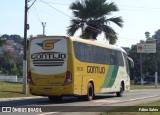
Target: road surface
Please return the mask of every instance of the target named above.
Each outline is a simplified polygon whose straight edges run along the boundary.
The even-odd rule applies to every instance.
[[[39,113],[40,115],[57,114],[61,113],[62,114],[68,114],[63,112],[69,112],[68,115],[71,115],[71,112],[102,112],[110,110],[112,110],[114,106],[115,107],[128,106],[132,106],[138,104],[143,103],[160,100],[160,89],[142,89],[140,90],[133,90],[124,93],[123,97],[116,97],[116,94],[102,94],[96,95],[95,99],[91,101],[79,101],[77,97],[64,97],[62,101],[54,103],[55,102],[50,102],[47,97],[42,97],[30,99],[10,100],[0,101],[0,106],[3,107],[12,107],[16,108],[11,110],[15,112],[18,111],[18,107],[19,109],[19,111],[25,111],[26,107],[27,109],[28,112],[28,108],[31,109],[33,108],[39,112],[39,111],[41,111],[37,109],[41,109],[42,112],[47,112],[42,114],[40,113]],[[159,111],[160,113],[160,110],[158,110]]]

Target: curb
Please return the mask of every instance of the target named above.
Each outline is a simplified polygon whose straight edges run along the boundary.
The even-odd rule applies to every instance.
[[[41,98],[45,98],[41,96],[33,96],[31,97],[21,97],[9,98],[0,98],[0,101],[12,101],[17,100],[30,99]]]

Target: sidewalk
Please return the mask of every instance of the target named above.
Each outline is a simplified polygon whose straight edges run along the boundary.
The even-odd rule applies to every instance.
[[[0,101],[10,101],[17,100],[30,99],[41,98],[45,98],[42,96],[32,96],[30,97],[21,97],[9,98],[0,98]]]

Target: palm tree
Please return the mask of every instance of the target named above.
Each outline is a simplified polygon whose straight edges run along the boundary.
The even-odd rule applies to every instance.
[[[109,18],[112,12],[114,12],[118,11],[118,7],[113,3],[115,2],[107,3],[106,0],[80,0],[82,1],[77,1],[72,3],[70,7],[70,8],[73,12],[74,17],[71,21],[71,25],[68,27],[67,32],[68,35],[73,36],[76,32],[77,30],[81,29],[82,32],[80,36],[85,39],[97,39],[97,36],[103,32],[104,32],[106,39],[109,40],[110,44],[112,44],[116,43],[117,38],[117,34],[112,27],[109,26],[110,22],[112,22],[119,26],[120,27],[124,26],[122,25],[123,21],[121,17],[113,17]]]

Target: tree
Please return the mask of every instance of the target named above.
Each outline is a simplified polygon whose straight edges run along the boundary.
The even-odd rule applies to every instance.
[[[137,52],[137,46],[136,45],[132,45],[131,50],[129,52],[129,58],[130,56],[133,60],[134,62],[134,67],[131,72],[133,75],[132,75],[135,80],[136,78],[140,77],[140,56]]]
[[[19,57],[14,56],[14,54],[12,53],[6,52],[6,54],[5,52],[1,58],[0,56],[0,70],[1,70],[3,74],[14,75],[22,76],[22,59]]]
[[[15,43],[20,43],[21,45],[22,39],[19,35],[14,34],[16,35],[10,35],[10,39],[13,40],[14,40]]]
[[[0,46],[4,45],[5,43],[6,45],[6,40],[14,40],[15,43],[17,43],[21,44],[22,43],[22,39],[19,35],[13,34],[15,35],[10,35],[10,36],[6,34],[5,34],[1,36],[0,39]]]
[[[150,34],[147,30],[147,32],[145,32],[145,37],[146,35],[147,40],[141,40],[140,43],[153,43],[154,39],[158,40],[157,41],[157,53],[155,54],[144,54],[146,53],[140,54],[142,55],[142,72],[144,76],[144,77],[148,75],[149,73],[149,75],[153,75],[155,74],[156,66],[155,66],[157,62],[158,69],[158,73],[160,76],[160,65],[159,67],[160,63],[160,30],[157,30],[153,36],[151,37],[150,38]],[[137,54],[137,50],[136,45],[133,45],[131,48],[130,52],[129,53],[129,57],[131,57],[133,59],[134,63],[134,67],[133,72],[134,70],[134,75],[136,78],[140,77],[140,55],[138,52]]]
[[[160,29],[156,31],[155,30],[154,36],[153,34],[152,38],[157,40],[158,47],[160,44]]]
[[[2,36],[0,38],[0,47],[4,45],[5,43],[6,45],[6,38]]]
[[[6,42],[5,40],[1,40],[0,38],[0,47],[4,45]]]
[[[145,35],[147,39],[150,38],[150,32],[146,31],[148,32],[145,32]]]
[[[117,34],[112,27],[109,26],[110,22],[111,22],[119,26],[120,27],[124,26],[122,25],[123,21],[121,17],[113,17],[109,18],[112,12],[116,12],[118,11],[118,7],[116,6],[114,2],[108,3],[107,4],[106,0],[80,0],[82,1],[77,1],[72,3],[70,7],[70,8],[73,12],[74,17],[71,21],[71,25],[68,27],[67,32],[68,35],[73,36],[76,32],[77,30],[81,29],[82,32],[80,36],[81,37],[85,39],[97,39],[97,36],[103,32],[104,32],[106,39],[110,41],[108,42],[112,44],[116,43],[117,38]]]
[[[2,58],[1,56],[0,63],[1,66],[0,67],[2,71],[2,73],[11,75],[14,68],[14,59],[12,54],[10,53],[6,53],[2,55],[4,56]]]
[[[144,40],[140,40],[140,43],[145,43],[145,41]]]
[[[21,57],[22,56],[20,56],[16,54],[14,53],[16,52],[9,52],[5,50],[6,49],[2,47],[1,50],[3,52],[1,56],[0,57],[0,70],[1,70],[3,74],[15,75],[22,76],[22,69],[23,61]],[[21,43],[22,39],[19,35],[10,35],[10,36],[6,34],[5,34],[1,36],[0,39],[0,46],[5,45],[6,40],[14,40],[16,44],[17,43]],[[20,48],[18,48],[13,45],[12,47],[13,47],[15,51],[18,50],[20,50]]]
[[[0,37],[2,38],[6,38],[7,41],[10,37],[9,35],[5,34]]]
[[[156,32],[155,30],[154,36],[153,34],[152,39],[155,39],[156,41],[157,46],[156,44],[157,50],[157,54],[156,52],[157,56],[156,54],[157,59],[156,57],[157,60],[155,62],[157,63],[158,71],[159,76],[160,74],[160,65],[159,67],[160,61],[160,30],[159,28]]]

